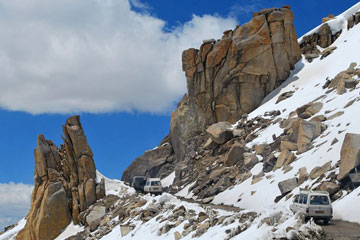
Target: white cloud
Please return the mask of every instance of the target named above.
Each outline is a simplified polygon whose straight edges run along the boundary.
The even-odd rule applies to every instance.
[[[31,199],[31,195],[33,186],[20,183],[15,183],[11,182],[9,183],[0,183],[0,232],[7,226],[15,223],[22,218],[26,216],[30,208]]]
[[[186,82],[184,74],[181,70],[181,51],[191,47],[199,47],[203,39],[220,37],[223,31],[234,27],[236,23],[233,18],[222,18],[218,16],[193,16],[192,20],[169,31],[164,31],[165,22],[147,14],[131,11],[129,0],[69,0],[55,1],[33,0],[1,0],[0,5],[0,107],[11,110],[17,110],[35,113],[103,112],[118,111],[133,111],[164,112],[169,111],[186,90]],[[141,7],[141,0],[132,1]]]

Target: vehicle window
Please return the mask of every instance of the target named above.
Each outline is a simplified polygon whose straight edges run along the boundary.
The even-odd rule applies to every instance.
[[[329,205],[329,201],[327,196],[319,196],[313,195],[315,196],[311,196],[310,199],[310,204],[313,205]]]
[[[302,204],[303,202],[304,195],[302,193],[299,198],[299,203]]]
[[[298,203],[299,199],[299,195],[295,195],[293,202],[296,203]]]
[[[146,186],[149,186],[150,184],[150,182],[146,182]]]
[[[145,180],[142,178],[137,178],[136,177],[135,182],[140,183],[141,183]]]
[[[303,204],[307,204],[307,202],[308,196],[306,195],[304,195],[303,202]]]
[[[152,181],[151,184],[151,186],[161,186],[161,182],[159,181]]]

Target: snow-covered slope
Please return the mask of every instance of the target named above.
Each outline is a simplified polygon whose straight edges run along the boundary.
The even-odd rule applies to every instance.
[[[341,29],[343,34],[331,45],[337,47],[335,51],[324,59],[317,58],[310,63],[303,59],[297,64],[290,77],[264,100],[262,105],[249,114],[249,118],[261,116],[270,111],[278,110],[282,113],[278,117],[285,119],[299,107],[315,100],[324,104],[318,115],[323,115],[328,118],[335,113],[343,112],[343,114],[324,122],[328,128],[312,143],[315,147],[303,153],[296,155],[297,160],[290,164],[292,169],[286,173],[281,169],[265,173],[261,181],[253,184],[251,178],[216,195],[212,202],[214,204],[222,204],[235,206],[246,210],[238,214],[232,210],[210,209],[205,205],[183,201],[172,195],[165,193],[161,196],[137,195],[134,190],[118,180],[111,180],[97,172],[98,180],[105,177],[106,195],[115,195],[122,199],[135,197],[145,200],[145,204],[133,210],[134,215],[119,223],[119,217],[109,220],[115,227],[100,239],[173,239],[177,232],[182,233],[186,226],[194,224],[194,219],[187,216],[177,217],[175,222],[171,220],[174,213],[173,209],[177,209],[183,206],[190,215],[198,216],[202,211],[224,221],[220,224],[215,221],[208,228],[206,232],[199,235],[197,239],[226,239],[232,237],[232,239],[267,239],[293,236],[293,231],[288,231],[289,227],[295,227],[297,231],[305,232],[311,229],[316,232],[319,228],[311,221],[306,224],[299,223],[299,218],[290,212],[289,207],[291,200],[284,197],[278,203],[274,203],[274,199],[281,194],[278,187],[278,182],[297,176],[299,169],[305,167],[308,174],[314,168],[329,162],[335,168],[326,174],[333,172],[337,174],[339,170],[336,165],[340,159],[340,151],[343,140],[346,133],[360,133],[360,112],[360,86],[341,95],[323,88],[327,78],[332,79],[340,72],[346,70],[351,63],[356,63],[358,69],[360,62],[360,23],[347,31],[346,18],[360,10],[360,2],[347,11],[328,22],[334,33]],[[347,206],[357,206],[360,200],[360,187],[349,193],[344,190],[344,195],[333,203],[334,211],[334,218],[360,223],[360,208],[351,208]],[[273,135],[278,136],[284,132],[280,127],[280,121],[258,131],[256,138],[246,145],[250,148],[257,144],[273,142]],[[154,217],[144,222],[136,213],[143,211],[156,204],[161,204],[161,208]],[[26,224],[23,218],[16,227],[0,236],[0,240],[13,239],[16,234]],[[84,227],[78,227],[70,224],[57,239],[63,239],[84,230]],[[300,187],[293,190],[292,194],[296,194],[300,188],[311,187],[316,187],[315,180],[306,180]],[[193,193],[189,191],[191,184],[175,195],[192,198]],[[282,93],[294,91],[293,96],[276,104],[278,98]],[[123,237],[119,225],[132,226],[131,232]],[[175,171],[162,181],[167,186],[171,185],[175,177]],[[260,162],[251,169],[251,173],[255,175],[263,169],[263,163]],[[181,238],[186,240],[194,237],[199,229],[199,227]],[[265,220],[272,221],[274,225],[264,224]],[[319,28],[315,28],[307,34],[313,34]],[[256,212],[253,217],[249,217],[249,212]],[[354,100],[353,104],[345,108],[348,103]],[[101,228],[90,234],[95,235]],[[339,141],[332,143],[335,138]],[[164,231],[168,226],[172,227]]]
[[[280,118],[287,119],[290,113],[299,107],[313,101],[323,95],[324,97],[315,101],[324,103],[322,110],[317,114],[328,117],[338,112],[345,112],[340,116],[324,122],[328,127],[322,135],[313,142],[313,146],[319,146],[297,156],[297,160],[290,165],[294,168],[285,174],[281,169],[265,174],[264,180],[252,185],[250,179],[217,195],[213,202],[217,204],[221,203],[233,205],[248,209],[271,209],[282,206],[286,207],[291,203],[282,199],[277,205],[272,201],[266,201],[266,199],[273,199],[277,196],[281,195],[277,184],[271,184],[294,177],[302,167],[306,167],[308,174],[314,167],[321,166],[330,161],[333,167],[340,159],[340,149],[346,133],[360,133],[360,115],[358,111],[360,107],[359,95],[360,91],[359,87],[352,91],[347,90],[345,94],[339,95],[334,91],[326,94],[327,89],[322,88],[327,78],[333,79],[338,73],[347,69],[353,61],[359,67],[360,61],[360,23],[350,30],[346,30],[346,24],[342,24],[343,31],[339,38],[332,44],[338,48],[332,54],[322,60],[318,58],[309,64],[304,58],[296,64],[296,68],[286,82],[267,97],[261,106],[248,115],[250,119],[268,111],[281,110]],[[343,202],[350,205],[360,201],[358,194],[353,193],[338,200],[334,203],[335,216],[346,220],[360,222],[360,208],[351,209],[351,212],[344,213]],[[248,145],[252,146],[256,144],[272,142],[272,134],[278,136],[283,132],[278,123],[258,132],[259,136]],[[293,96],[276,104],[278,98],[283,92],[295,91]],[[314,181],[308,180],[299,187],[311,186]],[[356,12],[360,7],[359,3],[349,10]],[[353,99],[357,100],[350,106],[346,108],[343,107]],[[339,141],[333,145],[330,144],[336,137]],[[343,13],[340,21],[343,21],[347,13]],[[260,162],[254,169],[259,168]],[[257,193],[251,195],[252,190]],[[292,192],[297,193],[297,189]],[[238,202],[239,198],[243,199]]]

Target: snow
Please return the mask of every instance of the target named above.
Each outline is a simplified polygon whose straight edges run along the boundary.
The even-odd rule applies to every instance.
[[[175,178],[175,171],[173,172],[168,176],[161,180],[161,183],[163,187],[168,187],[172,185]]]
[[[191,191],[189,194],[189,189],[197,182],[192,182],[194,183],[191,183],[186,186],[181,190],[177,193],[175,195],[179,197],[190,198],[192,198],[193,194]]]
[[[340,200],[336,201],[333,205],[334,213],[334,218],[347,220],[348,221],[360,223],[360,209],[358,205],[360,201],[360,187],[359,187],[353,191],[349,194],[344,197]]]
[[[242,208],[260,211],[269,211],[277,206],[285,208],[289,205],[291,200],[282,199],[277,204],[273,202],[277,196],[281,195],[277,185],[278,182],[292,178],[297,175],[300,168],[306,167],[308,174],[314,167],[321,166],[330,161],[334,167],[340,159],[341,146],[346,133],[360,133],[359,116],[357,109],[360,109],[360,101],[355,101],[349,108],[343,108],[348,102],[359,97],[360,91],[359,87],[342,95],[338,95],[336,91],[326,94],[327,89],[322,89],[327,77],[334,78],[338,73],[347,69],[352,62],[360,64],[360,23],[348,31],[345,27],[340,37],[332,44],[338,48],[329,56],[321,60],[317,58],[311,64],[303,59],[297,63],[290,77],[277,89],[272,92],[264,101],[261,106],[248,115],[250,119],[269,111],[280,110],[280,118],[287,119],[290,113],[297,108],[310,102],[322,95],[327,95],[323,98],[316,101],[324,104],[322,109],[317,115],[324,115],[328,117],[339,111],[344,111],[344,114],[336,118],[324,122],[328,127],[322,135],[313,141],[314,148],[304,153],[297,155],[297,160],[291,164],[292,170],[286,173],[281,169],[265,174],[261,181],[251,185],[251,178],[217,195],[211,203],[232,205]],[[343,211],[346,205],[355,205],[359,198],[356,194],[360,191],[357,190],[334,203],[335,217],[345,220],[360,222],[360,211],[355,211],[351,214],[347,211]],[[257,144],[272,142],[272,134],[280,135],[283,131],[277,123],[258,131],[258,137],[246,145],[251,147]],[[276,104],[278,98],[283,92],[295,91],[293,96]],[[359,3],[339,17],[345,17],[360,9]],[[312,185],[316,180],[308,180],[299,187],[303,188]],[[251,170],[252,174],[256,174],[262,165],[258,164]],[[331,145],[332,140],[338,138],[337,144]],[[295,189],[292,193],[296,193],[299,189]],[[337,167],[334,172],[339,172]],[[325,112],[332,109],[330,113]]]
[[[219,204],[231,205],[251,211],[256,211],[259,215],[247,229],[231,239],[267,239],[285,237],[291,238],[293,231],[286,231],[287,227],[297,225],[297,217],[288,209],[292,199],[283,198],[277,203],[273,202],[275,198],[281,194],[278,187],[279,182],[297,176],[300,168],[305,167],[309,174],[314,167],[325,165],[328,161],[334,167],[333,171],[337,174],[339,170],[337,166],[340,159],[340,151],[343,140],[346,133],[360,133],[359,115],[360,101],[356,101],[347,108],[343,107],[353,99],[360,100],[360,87],[340,95],[334,91],[326,94],[327,89],[321,89],[327,78],[333,79],[339,72],[347,69],[352,62],[360,64],[360,23],[348,31],[346,27],[347,18],[351,15],[360,10],[360,2],[334,19],[327,22],[334,33],[342,29],[342,35],[331,45],[338,47],[334,52],[322,60],[318,58],[309,63],[303,59],[297,63],[289,78],[282,85],[267,96],[259,107],[248,115],[249,119],[259,116],[263,116],[265,112],[280,110],[280,118],[288,119],[289,114],[297,108],[312,101],[323,102],[323,107],[317,115],[324,115],[328,117],[339,111],[344,111],[344,114],[336,118],[324,122],[328,127],[318,138],[313,141],[314,148],[301,154],[296,155],[297,159],[290,165],[292,169],[285,173],[282,168],[265,174],[259,182],[252,184],[252,177],[216,195],[212,203]],[[167,233],[159,235],[158,231],[167,221],[160,223],[154,218],[145,223],[139,220],[131,219],[136,228],[124,237],[121,236],[120,227],[116,226],[113,230],[102,238],[103,240],[118,239],[173,239],[176,231],[181,233],[187,220],[172,229]],[[343,191],[344,195],[333,203],[334,218],[360,223],[360,208],[356,207],[360,199],[360,187],[349,193]],[[192,209],[197,213],[207,210],[198,204],[181,201],[176,197],[194,198],[193,193],[188,191],[195,183],[194,181],[181,189],[175,196],[164,192],[161,196],[153,196],[149,194],[141,196],[148,201],[141,209],[145,209],[150,203],[173,204],[177,207],[183,205],[187,210]],[[108,179],[97,171],[97,183],[104,177],[107,195],[112,194],[124,197],[135,194],[135,190],[119,180]],[[257,137],[246,145],[250,148],[257,144],[273,142],[273,134],[278,136],[284,133],[277,122],[264,129],[257,130]],[[240,222],[236,221],[227,225],[215,225],[197,239],[224,239],[228,237],[225,230],[232,230],[238,228]],[[25,226],[26,220],[22,219],[15,228],[0,236],[0,240],[11,239]],[[75,226],[71,223],[57,239],[62,239],[82,231],[83,227]],[[175,171],[161,181],[164,187],[172,186],[175,176]],[[317,179],[305,181],[302,185],[292,191],[293,195],[299,192],[299,188],[312,187]],[[294,91],[293,96],[276,104],[278,98],[283,92]],[[277,222],[276,229],[261,222],[266,216]],[[263,164],[258,162],[250,171],[253,175],[257,175],[262,170]],[[315,230],[317,226],[311,221],[306,224],[298,227],[304,231],[310,228]],[[218,216],[231,216],[237,213],[217,209]],[[171,209],[161,214],[165,217],[171,213]],[[191,239],[193,232],[181,239]],[[334,138],[339,139],[336,144],[330,145]],[[305,35],[311,34],[317,31],[319,26]],[[322,98],[318,99],[321,95],[326,95]],[[125,225],[130,222],[120,223]]]
[[[341,30],[345,30],[347,26],[347,19],[354,14],[360,10],[360,2],[350,8],[346,11],[332,19],[326,22],[329,26],[332,31],[332,34],[335,34]],[[298,39],[298,42],[301,43],[304,37],[316,33],[322,25],[322,24],[308,32]]]
[[[84,229],[84,227],[83,226],[75,225],[74,224],[72,221],[67,227],[55,240],[62,240],[74,235],[75,235],[79,232],[83,231]]]
[[[124,195],[125,193],[128,195],[132,195],[136,193],[136,190],[133,188],[128,186],[122,181],[115,179],[110,179],[101,174],[97,169],[96,180],[97,183],[99,183],[103,177],[105,181],[105,189],[106,195],[111,195],[109,194],[120,196]]]
[[[0,236],[0,240],[15,240],[18,232],[23,229],[26,223],[26,219],[24,218],[20,220],[14,228],[8,231],[1,235]]]

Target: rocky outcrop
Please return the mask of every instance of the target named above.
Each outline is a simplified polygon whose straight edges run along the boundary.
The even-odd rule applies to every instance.
[[[355,134],[347,133],[345,136],[343,144],[341,150],[341,159],[339,171],[337,178],[339,181],[345,179],[343,178],[347,177],[351,170],[360,165],[360,134]]]
[[[284,195],[290,192],[298,186],[298,182],[297,178],[290,178],[292,179],[285,180],[278,183],[278,186],[280,191],[282,195]]]
[[[301,57],[300,48],[297,42],[297,36],[292,22],[294,17],[288,6],[280,8],[264,9],[254,15],[251,21],[232,30],[225,31],[221,40],[205,40],[199,49],[190,48],[182,53],[182,67],[186,77],[188,92],[184,96],[171,116],[170,131],[168,142],[172,153],[163,159],[161,151],[162,145],[150,152],[155,152],[154,157],[150,157],[148,152],[134,161],[123,174],[122,179],[129,182],[134,175],[140,175],[164,177],[175,171],[175,185],[183,186],[191,181],[196,182],[191,189],[201,198],[210,197],[229,186],[236,181],[242,181],[250,176],[241,174],[260,160],[254,155],[249,154],[249,150],[242,147],[248,142],[256,138],[256,134],[249,134],[257,127],[265,127],[271,120],[264,119],[255,119],[248,121],[247,114],[259,106],[264,97],[281,84],[289,75],[295,64]],[[223,169],[219,167],[218,163],[228,166],[238,166],[227,170],[225,174],[231,177],[222,176]],[[241,123],[237,128],[232,126],[238,119]],[[277,111],[272,118],[279,115],[281,111]],[[211,177],[216,173],[221,175]],[[275,143],[280,146],[280,142]]]
[[[174,169],[170,163],[172,163],[174,159],[173,150],[172,145],[168,142],[163,143],[163,144],[152,150],[147,151],[141,156],[135,159],[129,167],[123,172],[122,181],[131,182],[133,176],[142,176],[153,177],[158,176],[163,178],[162,173],[166,172],[165,173],[173,171]],[[168,166],[168,168],[163,168],[164,165]]]
[[[359,23],[360,23],[360,12],[358,12],[356,13],[351,16],[349,16],[347,20],[348,24],[347,29],[350,29]]]
[[[105,191],[104,180],[100,183],[96,183],[96,169],[93,158],[93,154],[87,142],[83,129],[81,125],[79,116],[73,116],[68,119],[63,127],[64,137],[64,143],[59,150],[50,140],[46,140],[43,135],[39,135],[37,141],[37,146],[34,152],[35,158],[35,166],[34,187],[31,200],[31,207],[27,219],[26,227],[17,235],[17,239],[36,240],[54,239],[72,220],[76,225],[79,221],[79,214],[93,204],[99,199],[105,196]]]
[[[287,7],[279,8],[265,9],[255,14],[251,21],[230,31],[226,31],[220,41],[204,41],[199,50],[191,48],[183,52],[182,61],[187,81],[188,94],[183,99],[176,110],[172,113],[170,129],[170,134],[177,160],[182,160],[185,154],[180,154],[184,149],[184,145],[194,136],[204,131],[209,125],[223,121],[233,123],[241,118],[244,113],[248,113],[258,106],[266,95],[283,82],[289,75],[290,71],[301,57],[300,51],[295,30],[292,22],[294,18],[291,10]]]
[[[301,53],[305,55],[314,54],[318,55],[321,53],[320,52],[317,47],[318,45],[322,48],[326,48],[330,46],[340,35],[342,31],[336,32],[338,33],[333,34],[331,29],[327,23],[323,23],[318,30],[314,33],[310,35],[304,36],[300,43]]]

